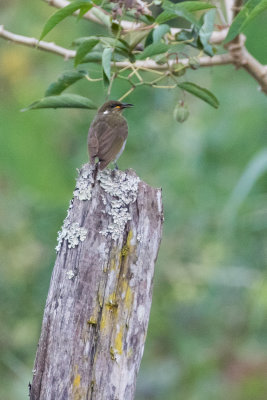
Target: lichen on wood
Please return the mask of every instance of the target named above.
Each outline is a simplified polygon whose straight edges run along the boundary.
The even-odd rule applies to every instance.
[[[161,190],[152,188],[140,180],[132,169],[125,172],[106,170],[98,172],[95,183],[93,166],[86,164],[80,170],[70,207],[59,236],[58,251],[45,309],[42,329],[34,367],[34,372],[30,400],[77,400],[96,400],[105,399],[130,400],[134,398],[136,377],[142,356],[147,329],[152,296],[152,286],[154,267],[161,238],[162,216]]]

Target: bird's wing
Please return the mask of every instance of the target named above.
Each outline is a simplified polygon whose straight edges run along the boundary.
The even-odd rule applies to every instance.
[[[88,135],[88,150],[90,158],[91,163],[94,163],[94,160],[97,155],[98,151],[98,140],[96,135],[98,122],[96,118],[92,123],[89,130]]]
[[[101,170],[105,168],[110,162],[115,160],[122,147],[124,143],[124,140],[121,138],[123,137],[116,137],[114,141],[113,142],[112,146],[106,146],[106,149],[104,146],[102,152],[99,151],[98,158],[99,156],[100,164],[100,168]]]
[[[105,166],[115,159],[121,148],[124,142],[127,137],[128,131],[127,123],[123,118],[118,121],[114,120],[110,123],[102,118],[96,120],[92,125],[90,129],[89,134],[88,144],[90,157],[98,157],[102,162],[100,166],[101,170],[105,168]],[[90,136],[90,131],[92,132]]]

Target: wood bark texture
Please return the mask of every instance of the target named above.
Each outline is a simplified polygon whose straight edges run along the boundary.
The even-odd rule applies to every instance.
[[[163,217],[161,190],[150,187],[139,179],[132,169],[125,172],[106,170],[98,173],[95,182],[93,168],[86,163],[79,172],[74,195],[61,231],[58,236],[57,256],[51,280],[36,357],[30,394],[30,400],[134,400],[136,378],[143,352],[147,329],[152,298],[152,288],[154,267],[160,243]]]

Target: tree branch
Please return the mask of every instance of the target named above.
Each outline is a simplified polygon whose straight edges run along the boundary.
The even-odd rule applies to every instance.
[[[244,45],[245,37],[244,35],[238,35],[243,39],[236,43],[231,42],[228,46],[229,52],[224,54],[216,55],[212,57],[207,56],[201,57],[198,60],[200,67],[205,67],[232,64],[238,67],[242,67],[251,75],[255,78],[260,85],[262,91],[267,94],[267,67],[259,63],[246,49]],[[38,42],[37,39],[15,34],[4,29],[3,25],[0,25],[0,37],[1,37],[14,43],[23,45],[50,52],[61,56],[66,60],[75,57],[77,51],[64,48],[53,43],[42,41]],[[154,60],[148,59],[143,61],[139,60],[132,64],[128,61],[114,62],[113,66],[121,69],[132,65],[136,68],[158,70],[163,71],[168,69],[177,63],[177,60],[171,60],[166,64],[157,64]],[[190,66],[189,59],[179,59],[178,61],[186,66]]]
[[[232,64],[234,59],[227,53],[226,54],[216,55],[212,57],[206,56],[198,58],[199,66],[202,67],[206,67],[219,65]],[[142,61],[139,60],[134,63],[134,67],[144,69],[160,70],[162,71],[167,70],[174,65],[177,64],[177,60],[171,60],[166,64],[157,64],[154,60],[149,59]],[[124,68],[131,64],[127,61],[123,61],[121,62],[114,62],[113,65],[119,68]],[[180,63],[186,66],[190,66],[189,59],[179,59],[179,63]]]
[[[32,38],[12,33],[6,30],[5,30],[3,25],[0,25],[0,37],[1,37],[14,43],[19,44],[26,46],[31,47],[38,49],[47,51],[61,56],[66,60],[75,57],[76,51],[67,49],[57,45],[51,42],[40,41],[40,43],[36,38]]]
[[[19,44],[38,49],[47,51],[61,56],[66,60],[75,57],[77,51],[64,48],[55,44],[51,42],[40,41],[39,43],[37,39],[15,34],[4,29],[3,25],[0,25],[0,37],[1,37],[14,43]],[[208,66],[230,64],[233,63],[233,58],[226,54],[218,55],[212,57],[205,56],[198,59],[200,67],[206,67]],[[178,62],[175,60],[170,60],[168,64],[157,64],[154,60],[150,60],[140,61],[136,61],[133,65],[137,68],[147,68],[157,70],[167,70],[171,66],[172,66]],[[129,61],[124,61],[120,62],[114,62],[113,65],[119,68],[124,68],[133,64],[131,64]],[[179,59],[179,63],[189,66],[189,59]]]

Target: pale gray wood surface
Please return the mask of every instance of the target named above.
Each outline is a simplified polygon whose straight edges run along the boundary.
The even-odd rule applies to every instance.
[[[139,179],[132,169],[125,172],[106,170],[98,174],[96,183],[93,185],[92,167],[85,163],[80,172],[68,213],[58,237],[57,256],[52,276],[44,314],[42,329],[36,356],[30,400],[134,400],[136,378],[142,357],[147,330],[152,297],[152,288],[154,267],[160,243],[163,217],[161,190],[150,187]]]

